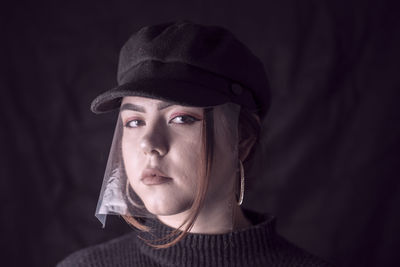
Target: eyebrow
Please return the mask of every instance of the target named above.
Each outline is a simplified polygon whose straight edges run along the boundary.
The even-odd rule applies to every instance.
[[[126,103],[121,106],[120,111],[127,110],[131,110],[139,112],[146,113],[146,112],[143,106],[138,105],[130,103]],[[158,110],[162,110],[170,106],[175,105],[171,103],[160,102],[162,103],[157,104],[157,108]]]

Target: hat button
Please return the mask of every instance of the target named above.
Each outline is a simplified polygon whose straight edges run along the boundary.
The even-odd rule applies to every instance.
[[[231,85],[231,92],[236,95],[241,95],[243,91],[243,89],[239,84],[233,83]]]

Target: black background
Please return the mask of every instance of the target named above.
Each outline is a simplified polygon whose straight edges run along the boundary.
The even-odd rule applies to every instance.
[[[106,228],[102,229],[94,214],[113,132],[116,114],[97,116],[90,113],[90,102],[99,93],[116,85],[116,70],[119,49],[131,33],[145,25],[180,19],[186,19],[205,24],[216,24],[227,27],[263,61],[273,89],[272,107],[264,125],[262,148],[253,173],[248,179],[245,200],[246,207],[275,214],[278,218],[278,231],[293,242],[339,266],[400,266],[400,216],[399,212],[400,196],[400,135],[399,10],[393,1],[236,1],[148,1],[60,1],[15,3],[1,8],[1,93],[0,97],[1,153],[0,222],[1,266],[51,266],[75,250],[110,239],[130,230],[119,217],[109,218]]]

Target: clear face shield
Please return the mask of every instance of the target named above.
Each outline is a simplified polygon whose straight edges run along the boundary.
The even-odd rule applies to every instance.
[[[225,224],[226,231],[233,228],[233,220],[240,188],[240,177],[238,147],[239,143],[238,124],[240,106],[232,103],[206,108],[182,106],[159,100],[141,97],[125,97],[122,102],[95,214],[104,227],[107,215],[120,215],[138,218],[157,218],[164,222],[185,219],[196,203],[201,199],[195,223],[212,219]],[[205,171],[209,165],[209,172]]]

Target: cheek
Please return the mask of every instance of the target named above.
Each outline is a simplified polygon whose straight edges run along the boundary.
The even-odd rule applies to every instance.
[[[136,142],[134,138],[129,139],[126,138],[122,140],[122,157],[126,173],[131,183],[138,178],[140,174],[141,168],[145,167],[146,161],[145,163],[145,158],[140,148],[140,143]]]
[[[201,146],[200,142],[194,142],[192,141],[182,142],[183,141],[177,142],[171,147],[169,158],[168,170],[173,176],[177,178],[177,183],[181,183],[181,186],[189,187],[195,189],[199,180],[199,178],[201,167]]]
[[[194,187],[198,180],[198,175],[201,162],[201,151],[202,147],[201,140],[201,123],[195,127],[188,128],[180,127],[171,132],[170,137],[170,149],[166,159],[168,162],[168,171],[178,179],[177,182],[181,184],[182,188],[186,184],[187,187]]]

